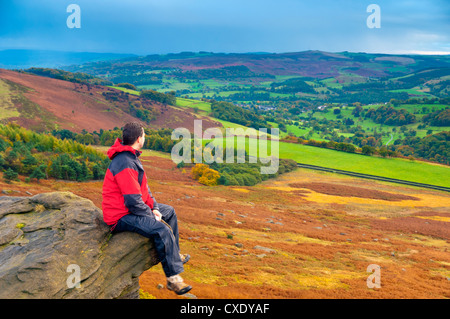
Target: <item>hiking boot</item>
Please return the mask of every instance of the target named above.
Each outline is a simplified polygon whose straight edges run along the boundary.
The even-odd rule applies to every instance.
[[[180,252],[180,257],[183,264],[187,263],[189,261],[190,257],[190,255],[188,254],[181,254]]]
[[[190,291],[192,288],[191,286],[186,284],[183,280],[181,276],[177,275],[167,278],[167,288],[172,291],[179,295],[182,295]]]

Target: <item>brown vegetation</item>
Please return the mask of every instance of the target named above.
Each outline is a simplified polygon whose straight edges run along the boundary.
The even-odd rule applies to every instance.
[[[6,70],[0,68],[0,80],[8,81],[17,88],[12,94],[12,102],[21,115],[1,119],[6,123],[12,121],[26,128],[42,131],[50,129],[66,129],[79,133],[84,129],[89,132],[112,129],[123,125],[127,122],[139,120],[128,113],[130,102],[137,102],[152,110],[156,117],[148,124],[142,123],[147,127],[152,129],[185,127],[193,132],[194,119],[203,119],[203,129],[211,127],[223,127],[220,123],[209,119],[169,105],[148,101],[112,88],[96,85],[87,85]]]
[[[304,188],[313,190],[320,193],[331,195],[366,198],[386,200],[390,201],[413,200],[419,200],[418,198],[411,196],[399,194],[395,194],[382,191],[352,186],[340,184],[334,184],[319,182],[312,182],[310,183],[296,183],[288,184],[292,187],[299,188]]]
[[[446,193],[371,181],[300,169],[252,187],[205,186],[190,178],[190,168],[178,169],[167,155],[145,150],[141,158],[149,179],[149,185],[157,201],[174,206],[179,218],[180,228],[180,244],[183,252],[192,255],[182,276],[195,288],[190,292],[200,298],[435,298],[449,298],[450,259],[449,240],[450,196]],[[102,182],[70,182],[41,180],[40,184],[19,182],[11,184],[0,183],[0,189],[16,191],[11,193],[23,196],[55,190],[68,190],[90,199],[100,208]],[[144,273],[140,278],[141,289],[157,298],[183,298],[164,288],[159,289],[158,284],[166,285],[162,267],[157,265]],[[369,289],[366,284],[367,268],[371,264],[381,265],[381,289]]]

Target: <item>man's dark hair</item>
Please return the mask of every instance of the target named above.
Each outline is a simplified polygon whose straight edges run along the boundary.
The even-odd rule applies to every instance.
[[[132,122],[125,124],[125,125],[122,130],[122,136],[123,144],[126,145],[131,145],[135,143],[138,138],[138,137],[142,136],[143,132],[143,127],[140,123],[136,122]]]

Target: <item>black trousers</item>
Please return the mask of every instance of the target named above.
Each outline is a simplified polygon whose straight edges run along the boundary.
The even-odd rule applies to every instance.
[[[127,231],[138,233],[145,237],[153,239],[157,253],[166,276],[167,277],[179,274],[184,271],[183,264],[180,257],[178,226],[177,216],[173,207],[169,205],[158,203],[162,217],[162,221],[156,221],[154,214],[142,216],[131,214],[131,213],[124,216],[119,220],[112,233]]]

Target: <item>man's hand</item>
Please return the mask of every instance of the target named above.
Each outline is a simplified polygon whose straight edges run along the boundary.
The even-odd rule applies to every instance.
[[[161,221],[162,215],[159,211],[155,209],[155,210],[152,211],[154,215],[156,220],[159,221]]]

